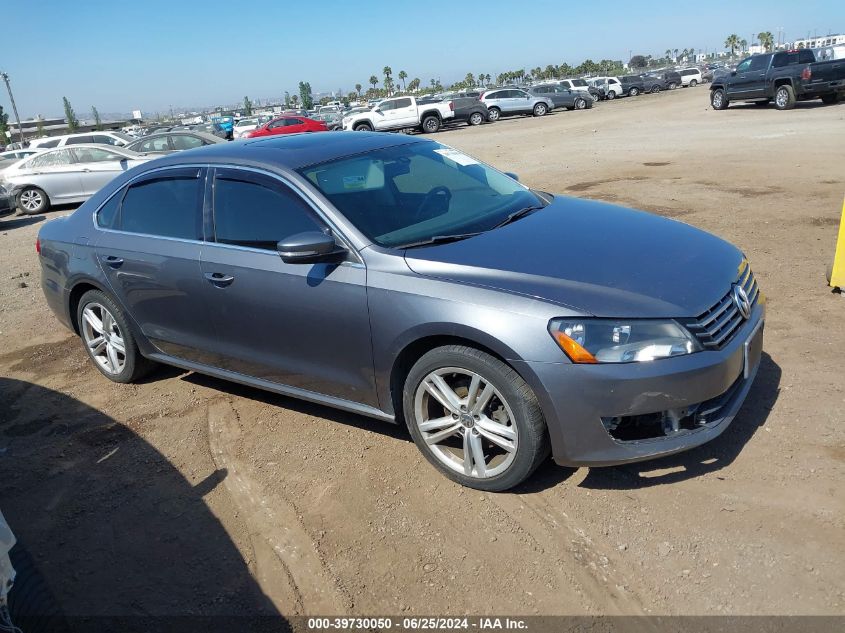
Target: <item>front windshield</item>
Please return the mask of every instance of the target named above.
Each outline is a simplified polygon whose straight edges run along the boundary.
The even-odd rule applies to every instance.
[[[430,239],[489,230],[516,212],[527,207],[545,206],[545,202],[520,183],[458,151],[433,142],[426,141],[380,149],[303,168],[300,172],[351,222],[368,238],[385,247],[396,247]]]

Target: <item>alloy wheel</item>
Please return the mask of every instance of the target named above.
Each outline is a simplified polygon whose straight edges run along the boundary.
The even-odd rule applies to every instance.
[[[20,198],[20,204],[26,211],[33,212],[38,210],[42,206],[44,201],[43,196],[39,191],[30,189],[21,193]]]
[[[787,90],[783,87],[778,89],[776,96],[776,102],[777,106],[782,108],[787,104],[788,100],[788,94]]]
[[[86,345],[92,357],[102,370],[112,375],[121,374],[126,364],[126,348],[123,335],[117,322],[109,310],[101,304],[92,302],[86,305],[82,313],[82,334]]]
[[[712,104],[715,109],[721,108],[723,101],[723,94],[719,91],[714,93],[712,100]]]
[[[446,367],[430,372],[417,387],[414,399],[414,421],[430,451],[441,464],[454,471],[469,477],[484,479],[500,475],[510,467],[516,456],[518,445],[518,432],[512,409],[497,388],[482,376],[469,370],[456,367]]]

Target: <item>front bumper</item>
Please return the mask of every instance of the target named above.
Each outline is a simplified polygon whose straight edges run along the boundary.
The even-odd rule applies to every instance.
[[[597,466],[621,464],[664,456],[690,449],[712,440],[724,431],[736,415],[749,391],[759,367],[762,339],[756,339],[757,345],[745,345],[757,331],[762,338],[762,324],[765,317],[765,301],[761,300],[755,307],[750,317],[727,346],[718,351],[706,351],[683,356],[642,363],[581,365],[569,363],[543,363],[519,361],[513,365],[532,387],[540,402],[551,438],[553,458],[559,464],[569,466]],[[723,395],[718,411],[707,423],[690,430],[683,430],[663,436],[629,441],[614,440],[601,419],[652,414],[687,407],[714,400]]]

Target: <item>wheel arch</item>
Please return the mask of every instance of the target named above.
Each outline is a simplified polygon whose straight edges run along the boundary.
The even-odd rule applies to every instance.
[[[507,346],[480,331],[470,328],[462,328],[455,330],[453,323],[449,332],[420,332],[402,342],[394,356],[386,386],[388,390],[387,399],[391,406],[397,423],[405,425],[402,397],[405,380],[413,365],[425,354],[435,348],[450,345],[462,345],[475,348],[492,356],[517,371],[507,358],[516,358],[515,353]]]
[[[794,88],[793,82],[791,78],[787,77],[782,77],[775,80],[774,84],[774,88],[776,89],[784,85],[788,85]]]
[[[428,109],[430,110],[425,110],[419,115],[420,125],[426,117],[430,116],[434,116],[438,118],[442,122],[443,118],[440,112],[436,109]]]
[[[97,290],[111,296],[113,295],[105,286],[89,278],[83,278],[75,282],[72,286],[68,294],[67,306],[69,319],[74,332],[79,336],[80,330],[77,315],[80,300],[85,293],[91,290]]]

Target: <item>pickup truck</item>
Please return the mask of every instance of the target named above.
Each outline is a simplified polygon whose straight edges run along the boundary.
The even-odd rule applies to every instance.
[[[437,132],[445,121],[454,117],[454,107],[451,101],[447,103],[420,103],[413,97],[399,97],[383,100],[373,109],[344,117],[342,124],[344,130],[367,131],[377,131],[398,130],[410,128],[420,128],[423,132],[430,133]]]
[[[836,103],[845,93],[845,60],[816,61],[816,56],[812,49],[799,49],[754,55],[740,62],[734,71],[716,76],[710,86],[710,101],[714,110],[725,110],[731,101],[751,101],[761,106],[773,101],[777,110],[788,110],[795,106],[796,101],[819,98],[826,104]]]

